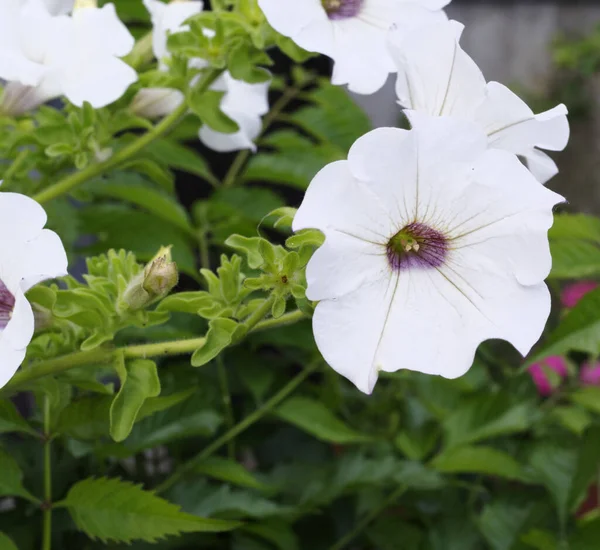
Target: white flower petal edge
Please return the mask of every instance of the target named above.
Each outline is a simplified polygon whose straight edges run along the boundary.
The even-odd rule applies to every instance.
[[[86,100],[96,108],[103,107],[119,99],[130,85],[137,80],[137,72],[117,58],[128,54],[134,44],[134,39],[118,17],[112,3],[100,8],[77,8],[72,16],[60,15],[52,16],[43,0],[25,0],[21,3],[8,2],[0,8],[0,77],[14,87],[0,108],[4,113],[18,115],[51,99],[64,95],[73,103],[79,106]],[[16,90],[25,98],[19,102]]]
[[[464,27],[455,20],[428,25],[408,34],[397,29],[390,32],[389,47],[398,72],[396,89],[400,105],[408,109],[407,116],[412,119],[411,110],[434,116],[451,116],[479,123],[489,137],[489,146],[509,151],[525,158],[530,169],[543,184],[559,171],[552,160],[538,149],[560,151],[566,147],[569,137],[569,127],[566,108],[563,104],[538,116],[516,95],[503,85],[495,82],[487,83],[477,65],[460,47],[459,40]]]
[[[390,73],[395,72],[395,67],[386,46],[387,31],[393,23],[398,23],[405,32],[433,21],[446,19],[442,9],[451,0],[342,0],[326,10],[321,0],[257,0],[270,24],[280,33],[289,37],[306,50],[325,54],[334,60],[332,83],[340,85],[347,84],[351,91],[361,94],[372,94],[382,87]]]
[[[250,84],[233,78],[227,71],[215,83],[210,89],[225,92],[220,106],[223,112],[238,124],[239,128],[237,132],[230,134],[221,133],[214,130],[205,124],[200,128],[199,135],[200,140],[208,147],[219,152],[230,152],[242,149],[249,149],[256,152],[255,139],[259,136],[262,126],[261,117],[269,111],[268,94],[270,81],[256,84]]]
[[[377,129],[360,138],[351,149],[348,159],[328,165],[314,178],[293,223],[294,231],[316,227],[324,233],[327,241],[312,258],[307,268],[308,298],[318,301],[313,321],[314,336],[325,361],[364,392],[371,393],[380,371],[411,370],[453,378],[463,375],[470,367],[478,344],[490,338],[506,339],[525,356],[541,335],[550,311],[550,296],[544,281],[552,265],[547,234],[553,221],[553,207],[564,199],[541,185],[512,153],[487,148],[487,137],[477,125],[448,118],[422,117],[411,131],[388,128]]]
[[[36,202],[25,196],[13,193],[1,192],[0,197],[0,229],[11,239],[4,239],[0,245],[0,387],[4,386],[14,374],[26,355],[26,349],[34,334],[34,315],[31,307],[24,294],[33,286],[41,281],[67,274],[67,257],[59,237],[53,232],[43,228],[46,222],[46,215],[42,207]]]

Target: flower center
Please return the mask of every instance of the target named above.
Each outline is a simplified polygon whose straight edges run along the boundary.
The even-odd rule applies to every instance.
[[[322,4],[330,20],[331,19],[345,19],[355,17],[359,12],[362,6],[364,0],[322,0]]]
[[[14,297],[1,280],[0,281],[0,330],[5,329],[12,316],[15,304],[15,299]]]
[[[388,260],[392,269],[397,270],[412,268],[418,268],[422,269],[439,267],[444,263],[448,250],[448,243],[446,237],[438,231],[424,224],[417,222],[413,222],[402,229],[389,240],[386,248]]]

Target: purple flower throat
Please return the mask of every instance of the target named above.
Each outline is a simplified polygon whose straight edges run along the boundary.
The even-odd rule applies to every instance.
[[[329,18],[333,20],[345,19],[355,17],[361,10],[364,0],[322,0],[322,4]]]
[[[448,242],[446,237],[438,231],[424,224],[417,222],[413,222],[396,233],[389,241],[386,248],[387,255],[391,268],[395,271],[410,269],[426,269],[439,267],[443,264],[448,252]]]
[[[11,292],[7,288],[0,279],[0,330],[4,330],[8,324],[12,316],[15,304],[15,299]]]

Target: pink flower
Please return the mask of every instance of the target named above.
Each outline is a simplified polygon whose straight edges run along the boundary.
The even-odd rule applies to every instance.
[[[598,287],[598,283],[594,281],[579,281],[579,282],[569,285],[564,289],[561,295],[561,301],[563,306],[567,308],[574,308],[577,304],[585,295]]]
[[[549,369],[558,374],[561,379],[566,377],[568,373],[568,369],[567,364],[564,358],[560,356],[553,356],[545,358],[543,361],[534,364],[529,367],[530,374],[537,388],[540,395],[545,396],[549,396],[555,391],[556,387],[550,379],[546,370]]]
[[[596,362],[591,364],[587,363],[583,365],[580,371],[580,380],[583,385],[600,385],[600,362]]]

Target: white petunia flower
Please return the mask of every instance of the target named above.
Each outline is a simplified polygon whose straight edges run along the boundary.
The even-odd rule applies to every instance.
[[[199,138],[207,147],[220,152],[228,152],[243,149],[256,149],[254,142],[261,130],[262,124],[261,117],[269,111],[268,92],[270,82],[251,84],[233,78],[229,72],[225,72],[213,85],[210,89],[225,92],[220,106],[222,111],[239,125],[239,131],[232,134],[219,133],[206,125],[202,126],[199,132]],[[168,34],[188,29],[184,22],[190,17],[201,12],[204,4],[199,1],[187,1],[165,4],[159,0],[144,0],[144,4],[151,15],[153,26],[153,53],[159,61],[159,69],[168,70],[167,62],[170,56],[167,46]],[[131,105],[131,110],[138,115],[153,118],[165,116],[181,105],[185,98],[181,91],[167,88],[146,88],[137,93]],[[198,70],[208,66],[204,59],[193,59],[190,64]]]
[[[332,83],[338,85],[347,84],[351,91],[361,94],[371,94],[382,88],[390,73],[397,71],[386,46],[387,33],[393,24],[397,24],[406,32],[429,22],[446,19],[443,9],[451,0],[257,0],[272,28],[289,37],[305,50],[325,54],[334,60]]]
[[[552,267],[547,232],[553,221],[553,206],[564,199],[539,184],[512,153],[488,148],[486,135],[474,124],[447,118],[422,118],[411,131],[385,127],[366,134],[351,147],[348,159],[327,165],[313,180],[293,223],[294,231],[313,227],[325,233],[325,243],[314,255],[307,267],[308,299],[318,301],[312,324],[318,348],[328,363],[365,393],[372,392],[380,371],[390,372],[405,369],[452,378],[462,376],[470,367],[479,343],[496,337],[510,342],[525,356],[541,334],[550,312],[550,296],[544,281]]]
[[[61,15],[52,16],[42,0],[4,0],[0,6],[0,78],[8,82],[4,94],[9,98],[0,108],[4,113],[18,115],[47,101],[64,95],[73,103],[80,106],[87,100],[95,109],[105,106],[117,100],[137,78],[137,73],[119,58],[128,54],[134,45],[134,40],[126,27],[118,18],[113,4],[108,4],[101,8],[85,7],[75,9],[72,16]]]
[[[532,172],[543,184],[559,172],[551,158],[539,149],[559,151],[566,147],[569,137],[569,125],[567,119],[567,107],[560,105],[549,111],[537,115],[517,96],[506,87],[496,82],[487,82],[475,62],[460,48],[459,41],[464,26],[454,21],[433,24],[408,34],[395,30],[390,33],[390,48],[399,73],[396,88],[400,104],[408,109],[434,116],[452,116],[479,123],[488,135],[490,147],[503,149],[524,157]],[[408,110],[407,117],[414,116]]]
[[[4,234],[11,237],[0,240],[0,387],[4,386],[14,374],[25,357],[26,349],[32,338],[34,331],[34,313],[24,294],[32,287],[42,281],[67,274],[67,257],[59,237],[53,232],[44,228],[47,218],[44,210],[37,202],[23,195],[3,191],[0,195],[0,226],[4,228]]]
[[[75,4],[75,0],[43,0],[50,14],[55,15],[62,15],[70,13],[72,11]]]

